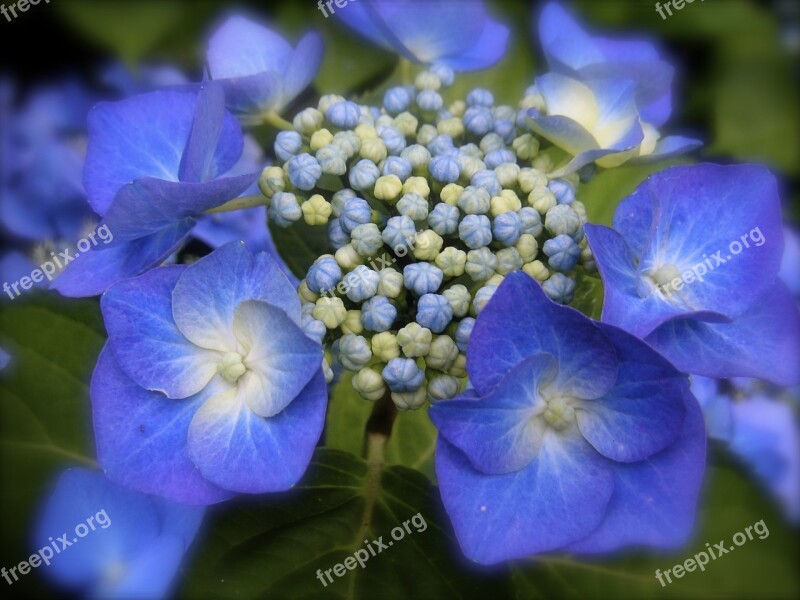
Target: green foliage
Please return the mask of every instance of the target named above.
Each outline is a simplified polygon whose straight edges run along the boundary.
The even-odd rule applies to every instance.
[[[299,278],[303,279],[316,258],[331,251],[327,239],[327,231],[325,227],[315,226],[310,226],[302,222],[294,223],[290,228],[281,228],[270,222],[269,226],[272,239],[281,257],[293,273]]]

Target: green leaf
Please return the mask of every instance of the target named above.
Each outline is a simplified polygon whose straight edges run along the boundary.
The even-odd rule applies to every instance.
[[[438,522],[442,511],[436,491],[421,474],[403,467],[384,467],[377,451],[369,463],[341,451],[323,449],[318,451],[304,480],[290,493],[260,497],[258,504],[243,502],[210,521],[211,530],[187,579],[184,596],[194,598],[387,598],[462,598],[485,597],[491,592],[502,597],[504,586],[499,580],[490,581],[458,568],[458,550],[447,525]],[[331,570],[361,548],[368,557],[362,568],[357,565],[339,578]],[[387,547],[372,557],[365,547],[365,539],[375,549],[374,541],[380,538]],[[328,570],[333,581],[320,582],[318,570],[323,578]]]
[[[601,316],[604,295],[602,282],[598,275],[590,275],[584,272],[580,272],[577,277],[577,284],[575,297],[570,305],[589,317],[596,320],[600,320]]]
[[[361,457],[364,450],[364,439],[366,425],[375,404],[362,398],[353,388],[351,382],[353,374],[348,372],[342,376],[341,380],[337,383],[329,402],[325,431],[325,446],[330,448],[344,451]]]
[[[327,231],[325,227],[307,225],[304,221],[299,221],[286,228],[280,228],[270,221],[269,228],[273,241],[281,257],[293,273],[300,279],[305,277],[310,267],[318,257],[331,251],[327,238]]]
[[[800,551],[798,541],[777,510],[745,475],[730,467],[722,466],[709,469],[707,497],[702,500],[699,516],[699,529],[689,545],[667,554],[627,552],[624,558],[577,560],[567,557],[542,557],[534,567],[518,566],[513,575],[516,598],[637,598],[796,598],[800,590],[796,566]],[[708,561],[704,571],[694,570],[662,586],[655,576],[656,568],[663,572],[707,549],[706,543],[712,546],[721,541],[736,550]],[[754,538],[737,547],[733,543],[733,536],[763,519],[769,533],[763,540],[751,529]]]
[[[105,339],[104,328],[97,303],[92,301],[58,301],[46,297],[31,298],[1,307],[0,312],[0,344],[12,355],[12,363],[0,376],[0,501],[3,510],[0,519],[4,533],[2,564],[15,564],[28,555],[27,536],[44,491],[58,471],[66,466],[94,466],[88,384],[95,361]]]
[[[387,463],[401,465],[420,471],[433,480],[435,476],[434,467],[434,455],[437,436],[437,431],[428,414],[428,405],[417,410],[401,412],[397,415],[387,447],[386,454]]]

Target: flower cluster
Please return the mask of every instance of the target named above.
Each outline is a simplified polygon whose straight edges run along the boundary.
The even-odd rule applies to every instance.
[[[551,299],[567,304],[574,296],[576,269],[593,269],[593,260],[584,235],[585,208],[576,197],[579,177],[551,178],[548,157],[539,154],[540,140],[527,129],[524,109],[496,104],[489,90],[477,89],[445,108],[442,91],[453,83],[454,72],[441,64],[419,73],[414,85],[389,88],[380,108],[361,105],[333,95],[323,96],[318,106],[297,113],[291,130],[279,133],[274,149],[284,166],[266,168],[259,183],[269,202],[268,216],[280,228],[299,222],[326,230],[332,253],[318,257],[300,284],[306,331],[329,343],[336,363],[356,373],[352,383],[362,396],[375,401],[388,390],[399,409],[418,408],[427,398],[433,401],[453,397],[460,389],[458,378],[463,377],[466,346],[474,321],[506,275],[521,269],[540,282]]]

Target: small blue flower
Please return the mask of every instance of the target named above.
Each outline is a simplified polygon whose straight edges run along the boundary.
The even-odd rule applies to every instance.
[[[346,245],[350,242],[350,237],[348,233],[344,231],[338,218],[336,219],[331,219],[328,223],[328,240],[333,248],[336,250]]]
[[[412,175],[412,164],[407,160],[397,156],[389,156],[382,162],[381,169],[381,175],[395,175],[403,182]]]
[[[194,504],[213,504],[239,493],[261,493],[291,488],[305,472],[323,427],[327,395],[322,369],[322,347],[301,330],[301,305],[294,288],[268,254],[252,255],[242,243],[230,243],[191,265],[157,268],[138,278],[117,283],[104,294],[101,306],[109,338],[94,372],[91,391],[99,465],[112,481],[136,490]]]
[[[352,371],[357,371],[364,367],[372,359],[372,354],[369,343],[363,336],[350,334],[346,334],[340,338],[336,355],[340,364],[346,369]]]
[[[378,272],[364,265],[358,265],[353,271],[344,277],[344,282],[348,287],[346,295],[351,301],[358,303],[365,301],[374,296],[377,292],[377,288],[380,281],[380,276]]]
[[[268,214],[270,220],[280,227],[287,228],[302,217],[302,211],[298,202],[294,194],[284,192],[274,194],[270,204]]]
[[[11,360],[11,356],[0,346],[0,371],[7,367]]]
[[[334,258],[330,256],[325,256],[316,260],[309,270],[306,279],[306,284],[311,291],[315,293],[332,290],[341,280],[342,276],[342,272],[340,267]]]
[[[575,280],[557,271],[549,277],[542,285],[543,289],[552,300],[560,304],[567,304],[572,301],[576,288],[576,284]]]
[[[494,128],[494,132],[499,135],[506,144],[511,144],[515,138],[516,128],[515,119],[509,120],[496,118]],[[516,161],[508,161],[512,163]]]
[[[203,519],[204,508],[175,503],[156,496],[149,496],[117,486],[99,472],[76,468],[64,471],[43,506],[31,540],[33,551],[39,550],[41,558],[47,557],[47,548],[53,558],[46,561],[45,575],[57,584],[82,597],[103,598],[168,598],[185,553],[192,544]],[[53,538],[60,532],[75,531],[80,524],[88,531],[78,544],[74,542],[69,551],[53,556]]]
[[[353,129],[358,125],[361,115],[361,111],[358,105],[351,101],[341,101],[333,104],[328,107],[325,113],[326,119],[335,126],[341,129]]]
[[[463,218],[458,227],[459,237],[469,248],[475,249],[487,246],[492,242],[492,234],[491,223],[489,219],[486,215],[468,215]]]
[[[450,153],[454,148],[453,140],[451,136],[444,134],[439,134],[428,143],[427,147],[431,154],[431,156],[436,156]]]
[[[397,308],[384,296],[374,296],[362,305],[361,322],[365,329],[375,332],[381,332],[389,330],[393,324],[397,316]]]
[[[492,224],[492,233],[495,240],[507,246],[512,246],[517,242],[523,231],[523,223],[518,213],[514,212],[507,212],[499,215],[495,218]]]
[[[507,149],[498,149],[491,152],[485,156],[484,161],[488,169],[494,169],[501,165],[501,164],[508,163],[516,164],[516,155],[511,151]]]
[[[382,372],[383,377],[392,392],[413,392],[419,389],[422,385],[424,381],[424,374],[413,359],[409,358],[393,358],[387,363]]]
[[[443,87],[447,88],[453,85],[455,77],[454,69],[442,64],[434,64],[429,69],[430,72],[438,77]]]
[[[444,102],[442,97],[437,91],[426,89],[419,92],[416,97],[416,103],[422,111],[435,112],[442,108]]]
[[[434,180],[444,184],[457,182],[459,178],[461,169],[459,161],[455,157],[447,155],[440,155],[434,157],[430,162],[429,166],[430,172]]]
[[[548,210],[545,216],[545,221],[544,226],[551,235],[566,235],[575,238],[582,230],[583,224],[579,214],[568,205],[561,204],[555,206]]]
[[[359,198],[352,198],[345,201],[339,220],[344,232],[349,234],[354,228],[361,224],[365,224],[371,222],[371,209],[366,200]]]
[[[392,249],[395,254],[399,253],[404,255],[408,253],[408,248],[412,244],[416,234],[416,228],[413,220],[406,216],[398,216],[389,218],[382,233],[382,239]]]
[[[458,349],[462,352],[466,352],[468,343],[476,321],[473,317],[466,317],[460,321],[455,333],[456,342]]]
[[[641,337],[685,372],[719,378],[737,376],[758,377],[784,386],[800,383],[800,318],[794,299],[779,277],[783,240],[780,202],[774,177],[763,167],[702,165],[674,167],[653,175],[617,207],[613,228],[586,225],[588,240],[604,283],[603,320]]]
[[[468,93],[466,100],[467,105],[471,107],[482,107],[491,108],[494,103],[494,98],[491,92],[484,88],[475,88]]]
[[[295,131],[280,131],[277,136],[274,145],[275,154],[281,161],[285,162],[300,153],[303,145],[302,137]]]
[[[478,187],[468,186],[460,194],[457,201],[457,205],[462,211],[468,215],[482,215],[489,212],[491,204],[491,198],[489,193],[484,187]]]
[[[509,29],[491,19],[483,2],[474,2],[455,4],[432,2],[405,2],[400,5],[384,2],[378,2],[368,5],[354,3],[347,6],[347,10],[336,11],[336,16],[369,40],[395,52],[412,61],[428,65],[440,65],[459,72],[485,69],[497,63],[505,52],[509,35]]]
[[[482,136],[492,131],[494,124],[494,118],[491,112],[488,108],[481,106],[473,106],[466,110],[463,118],[465,128],[471,133],[475,135]]]
[[[580,249],[571,237],[562,234],[546,241],[543,246],[543,251],[548,257],[548,262],[551,268],[565,272],[572,270],[576,265],[580,257]]]
[[[404,195],[397,203],[396,207],[399,213],[409,218],[413,221],[423,221],[427,218],[429,210],[428,201],[417,193],[410,193]]]
[[[523,228],[522,234],[529,234],[537,238],[542,233],[543,227],[540,214],[533,207],[523,207],[518,213],[522,222]]]
[[[307,191],[313,189],[319,179],[322,175],[322,168],[316,158],[307,153],[303,153],[291,158],[288,162],[288,175],[291,182],[294,186],[301,190]]]
[[[413,98],[411,91],[406,87],[397,86],[389,89],[385,92],[383,100],[383,105],[387,112],[393,115],[396,115],[407,110],[410,106]]]
[[[693,531],[694,515],[705,463],[705,432],[701,412],[684,376],[643,342],[613,327],[595,323],[574,310],[551,303],[534,280],[524,273],[512,273],[505,279],[475,323],[467,352],[467,372],[474,388],[452,400],[434,404],[429,413],[438,430],[436,470],[443,502],[465,556],[481,564],[493,564],[545,552],[600,553],[643,544],[660,548],[675,548],[685,543]],[[660,526],[666,520],[672,524],[668,529]]]
[[[571,205],[575,200],[575,191],[572,185],[567,181],[560,179],[554,179],[548,183],[548,187],[553,193],[557,200],[558,204],[562,204]]]
[[[460,213],[458,207],[442,203],[437,203],[432,211],[428,214],[428,223],[433,231],[442,236],[453,234],[458,228]]]
[[[211,79],[218,80],[225,86],[226,102],[231,110],[255,122],[260,122],[260,117],[271,111],[279,112],[303,91],[314,79],[324,56],[322,38],[316,33],[309,33],[302,38],[294,49],[280,36],[268,28],[239,16],[232,16],[212,36],[208,44],[207,59]]]
[[[349,183],[355,189],[361,191],[372,191],[376,182],[381,175],[380,169],[371,160],[363,159],[351,167],[348,177]]]
[[[419,324],[435,333],[441,333],[451,321],[453,317],[452,309],[447,299],[442,295],[430,293],[426,293],[420,297],[418,304],[416,316],[416,320]]]
[[[314,318],[310,315],[303,315],[301,319],[301,326],[305,334],[313,340],[322,343],[323,340],[327,332],[327,329],[324,323]]]
[[[393,127],[384,127],[379,131],[379,136],[383,141],[390,155],[400,155],[402,151],[406,148],[406,140],[402,133]]]
[[[479,187],[486,189],[492,197],[499,195],[502,190],[502,187],[496,175],[493,171],[484,169],[476,172],[472,177],[470,182],[472,186]]]
[[[403,274],[405,287],[419,296],[436,292],[441,285],[444,277],[443,272],[437,267],[428,263],[413,263],[404,267]]]

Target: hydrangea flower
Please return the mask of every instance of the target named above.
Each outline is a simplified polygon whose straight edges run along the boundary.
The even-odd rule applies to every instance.
[[[684,372],[719,378],[738,376],[759,377],[785,386],[800,382],[800,318],[792,296],[778,276],[783,247],[783,233],[776,180],[765,168],[757,166],[720,166],[706,164],[671,168],[652,176],[618,206],[612,228],[586,224],[586,232],[604,283],[603,321],[620,327],[645,340]]]
[[[349,4],[345,10],[336,11],[336,15],[349,26],[374,43],[397,53],[408,60],[427,65],[435,64],[447,67],[457,72],[486,69],[499,61],[505,52],[510,32],[507,27],[491,19],[482,1],[460,2],[421,2],[414,0],[366,0]]]
[[[186,551],[193,542],[203,517],[204,508],[182,505],[122,488],[110,482],[99,472],[82,469],[70,469],[61,474],[39,517],[32,540],[32,551],[50,548],[48,562],[40,564],[44,573],[56,583],[84,597],[109,598],[158,598],[167,596]],[[61,552],[63,541],[51,541],[63,532],[74,532],[82,523],[86,531],[85,535]],[[52,550],[54,543],[58,553]]]
[[[728,449],[752,472],[759,481],[780,503],[785,515],[794,522],[800,521],[800,433],[792,405],[783,398],[787,394],[756,380],[743,379],[727,380],[723,382],[699,376],[692,376],[692,390],[699,401],[705,416],[709,436],[727,444]]]
[[[254,173],[229,177],[224,176],[238,162],[243,146],[242,133],[234,117],[225,111],[222,88],[206,83],[197,94],[173,91],[155,92],[114,103],[100,103],[88,115],[89,140],[84,177],[89,202],[115,237],[113,243],[97,247],[69,264],[52,286],[65,296],[89,296],[101,293],[114,283],[139,274],[161,263],[184,242],[195,224],[195,219],[205,211],[221,205],[245,191],[258,176]]]
[[[705,434],[702,415],[685,377],[637,338],[612,326],[593,322],[573,309],[553,304],[529,275],[514,272],[505,279],[475,323],[467,350],[467,371],[474,388],[451,401],[435,403],[429,412],[439,431],[436,454],[436,469],[442,497],[464,554],[478,563],[489,564],[555,550],[579,553],[609,552],[633,544],[667,548],[684,543],[689,536],[705,462]]]
[[[260,122],[268,113],[281,111],[312,82],[320,66],[323,55],[323,43],[319,34],[312,32],[305,35],[293,50],[288,42],[271,29],[240,16],[232,16],[215,32],[209,41],[207,57],[210,78],[224,84],[227,107],[248,122]]]
[[[109,340],[95,368],[91,391],[99,462],[111,480],[136,490],[194,504],[211,504],[237,493],[256,493],[284,490],[292,486],[304,472],[322,429],[326,404],[326,390],[321,368],[322,347],[303,333],[299,297],[274,260],[267,254],[252,255],[242,243],[230,243],[190,266],[163,267],[113,286],[101,299]]]

